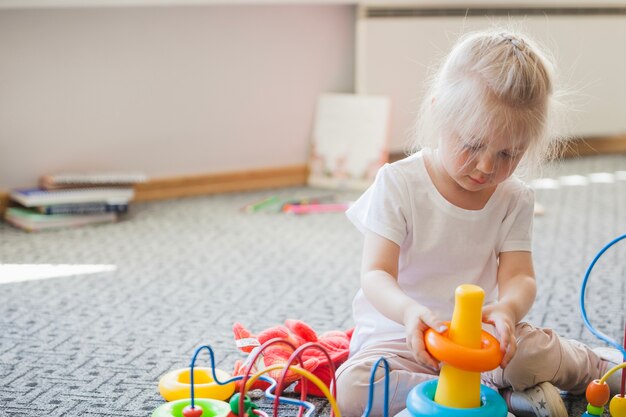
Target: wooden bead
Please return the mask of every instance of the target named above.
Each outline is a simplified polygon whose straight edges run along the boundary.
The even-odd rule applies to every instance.
[[[609,408],[612,417],[626,417],[626,397],[622,396],[618,394],[614,396],[610,403]]]
[[[586,390],[586,398],[589,403],[593,406],[598,407],[602,407],[609,401],[610,395],[610,386],[606,383],[600,383],[600,380],[596,379],[589,383]]]
[[[196,404],[194,408],[191,408],[191,405],[189,405],[183,409],[182,413],[184,417],[198,417],[202,416],[203,413],[203,409],[197,405]]]

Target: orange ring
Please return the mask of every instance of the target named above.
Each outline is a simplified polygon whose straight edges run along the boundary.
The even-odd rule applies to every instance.
[[[494,336],[483,330],[481,333],[481,347],[476,349],[463,346],[456,343],[448,338],[448,330],[440,334],[429,328],[425,334],[425,342],[428,352],[438,360],[463,370],[477,372],[485,372],[496,368],[501,362],[504,355],[501,351],[499,342]]]

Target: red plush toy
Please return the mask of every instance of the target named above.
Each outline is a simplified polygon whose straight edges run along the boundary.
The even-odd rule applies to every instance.
[[[258,347],[269,340],[276,338],[284,339],[292,343],[296,348],[308,342],[314,342],[322,346],[328,353],[335,369],[347,359],[349,354],[349,346],[352,330],[344,331],[329,331],[320,336],[307,324],[299,320],[285,320],[285,325],[279,325],[265,330],[255,336],[238,322],[233,325],[233,330],[237,346],[241,350],[250,354],[245,361],[236,361],[233,375],[243,375]],[[327,358],[318,348],[305,349],[301,356],[304,369],[314,374],[329,387],[332,377],[331,366]],[[287,344],[274,344],[264,350],[250,372],[255,373],[275,364],[286,364],[293,351]],[[294,372],[288,372],[285,378],[285,388],[296,380],[300,379],[300,375]],[[310,395],[319,396],[325,396],[313,383],[308,383],[307,391]],[[262,381],[257,381],[251,389],[264,389],[269,385]],[[278,381],[283,370],[279,370],[268,372],[271,377]],[[295,392],[300,392],[301,388],[299,383],[294,388]],[[238,389],[242,388],[238,384]]]

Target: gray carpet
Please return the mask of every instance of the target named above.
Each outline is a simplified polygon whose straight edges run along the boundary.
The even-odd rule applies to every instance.
[[[187,365],[196,346],[208,343],[215,349],[219,367],[228,371],[242,355],[235,347],[230,327],[237,320],[256,332],[291,318],[303,319],[320,332],[352,327],[350,301],[358,285],[361,237],[342,214],[290,215],[274,212],[242,213],[239,207],[275,193],[284,197],[328,194],[305,187],[200,197],[133,205],[130,214],[117,224],[113,224],[31,234],[0,224],[0,262],[4,264],[115,264],[115,271],[32,281],[0,284],[0,416],[148,416],[162,401],[156,387],[161,374]],[[596,252],[609,241],[626,232],[626,155],[571,159],[547,169],[543,177],[555,180],[537,184],[537,198],[547,211],[535,221],[535,258],[540,294],[528,319],[536,324],[554,327],[562,334],[595,345],[601,344],[585,329],[579,314],[578,293],[584,272]],[[626,312],[626,243],[609,251],[598,264],[590,282],[589,311],[592,323],[615,339],[621,340]],[[571,415],[581,415],[585,404],[582,397],[566,396]],[[338,201],[355,199],[358,193],[336,193]],[[198,364],[208,366],[208,356],[202,356]],[[290,408],[282,414],[295,415]],[[592,175],[603,172],[614,175]]]

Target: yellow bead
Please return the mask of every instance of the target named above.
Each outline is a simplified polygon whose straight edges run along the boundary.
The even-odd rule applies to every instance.
[[[622,396],[618,394],[614,396],[610,402],[609,406],[609,410],[612,417],[626,417],[626,397]]]

